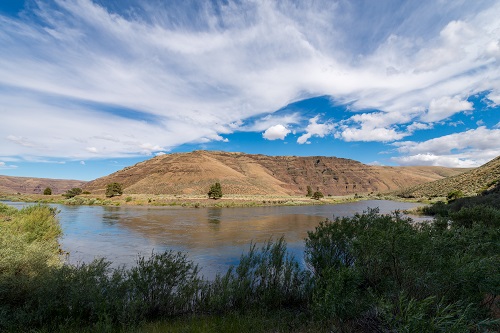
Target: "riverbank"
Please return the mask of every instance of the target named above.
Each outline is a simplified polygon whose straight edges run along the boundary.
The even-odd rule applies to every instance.
[[[210,199],[203,195],[164,195],[142,194],[126,194],[119,196],[108,198],[103,195],[97,195],[89,194],[76,196],[72,198],[66,198],[61,195],[19,194],[4,194],[0,193],[0,200],[19,202],[47,203],[71,205],[89,205],[112,206],[154,206],[199,208],[206,207],[220,208],[239,207],[282,206],[327,205],[360,201],[361,200],[389,200],[405,202],[414,202],[429,203],[429,201],[416,199],[405,199],[389,194],[376,194],[337,196],[330,196],[317,200],[304,196],[248,195],[225,195],[221,198],[216,200]]]

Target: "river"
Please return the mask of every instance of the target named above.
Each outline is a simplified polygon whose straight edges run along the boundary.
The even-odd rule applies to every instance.
[[[320,221],[337,216],[349,216],[377,207],[384,213],[412,208],[422,204],[378,200],[370,200],[334,205],[253,207],[237,208],[182,208],[141,206],[125,207],[51,205],[60,210],[58,217],[63,230],[63,236],[60,242],[63,250],[69,253],[67,260],[73,264],[90,261],[96,258],[103,257],[112,262],[115,267],[121,265],[132,266],[139,255],[149,256],[152,251],[158,252],[169,249],[186,253],[190,259],[199,264],[205,277],[213,277],[216,272],[225,272],[229,266],[238,262],[240,255],[248,250],[251,242],[261,243],[271,238],[276,239],[283,235],[288,245],[288,251],[301,262],[303,261],[304,240],[307,236],[307,231],[314,230]],[[3,202],[19,208],[29,204],[17,202]]]

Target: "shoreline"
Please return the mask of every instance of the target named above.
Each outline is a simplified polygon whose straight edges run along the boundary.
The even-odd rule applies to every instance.
[[[388,194],[371,194],[361,195],[331,196],[316,200],[309,197],[303,196],[261,195],[225,195],[219,199],[210,199],[205,195],[167,195],[145,194],[126,194],[109,198],[104,195],[94,195],[90,194],[80,195],[68,199],[60,195],[24,194],[4,194],[0,193],[0,201],[26,202],[71,205],[87,205],[133,207],[136,206],[171,207],[202,208],[208,207],[219,208],[242,207],[288,206],[325,205],[329,205],[366,200],[390,200],[404,202],[410,202],[429,203],[429,200],[417,199],[407,199]]]

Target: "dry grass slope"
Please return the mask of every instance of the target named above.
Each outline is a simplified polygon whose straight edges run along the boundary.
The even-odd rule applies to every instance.
[[[53,179],[40,178],[20,177],[6,176],[0,175],[0,193],[9,194],[21,193],[22,194],[43,194],[43,192],[47,187],[51,188],[53,194],[60,194],[74,187],[81,187],[86,183],[83,181],[75,180]]]
[[[497,157],[482,166],[461,174],[438,180],[433,182],[410,187],[399,192],[398,194],[404,197],[443,197],[452,191],[456,190],[460,190],[467,196],[472,196],[478,194],[492,186],[494,182],[500,179],[500,157]]]
[[[195,195],[206,194],[211,184],[219,180],[225,194],[258,195],[304,195],[309,185],[314,190],[318,189],[326,195],[342,195],[393,191],[409,185],[415,185],[436,180],[451,175],[462,173],[464,169],[458,169],[435,167],[387,167],[366,165],[353,160],[331,157],[318,156],[306,157],[253,155],[249,154],[208,151],[196,151],[189,153],[179,153],[162,155],[123,169],[108,176],[97,179],[86,184],[84,189],[96,194],[103,193],[107,184],[114,182],[123,183],[125,194],[178,194]]]

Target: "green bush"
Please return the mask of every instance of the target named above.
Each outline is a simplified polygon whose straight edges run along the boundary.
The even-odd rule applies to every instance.
[[[48,187],[44,189],[43,194],[46,195],[51,195],[52,193],[52,192],[51,188]]]
[[[277,309],[283,307],[296,307],[304,304],[307,294],[308,276],[307,272],[301,270],[298,264],[286,251],[286,243],[283,237],[275,242],[270,240],[257,251],[255,244],[251,245],[249,252],[241,256],[239,264],[235,267],[231,267],[225,275],[217,275],[213,283],[209,284],[204,291],[204,308],[218,313],[233,310],[247,310],[253,308]]]
[[[223,195],[221,186],[219,182],[217,182],[211,186],[209,190],[208,195],[209,198],[218,199],[222,197]]]
[[[107,185],[106,191],[105,193],[106,197],[111,197],[118,196],[123,194],[122,184],[114,182]]]
[[[62,195],[67,198],[72,198],[78,195],[82,194],[82,189],[80,188],[73,188],[69,190],[68,190],[63,194]]]
[[[315,191],[312,196],[313,199],[318,200],[324,197],[323,193],[319,191]]]

